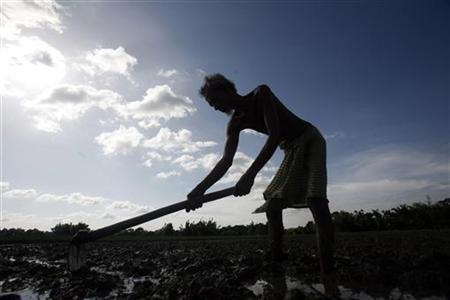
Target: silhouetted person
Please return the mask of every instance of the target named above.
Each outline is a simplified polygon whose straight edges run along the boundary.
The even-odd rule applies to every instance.
[[[268,139],[252,164],[235,185],[234,196],[241,196],[249,194],[257,174],[270,159],[278,146],[285,151],[285,156],[278,171],[263,194],[266,201],[262,207],[258,208],[255,212],[265,212],[268,220],[269,232],[271,239],[271,254],[274,261],[281,261],[285,256],[282,250],[283,234],[282,209],[290,207],[298,207],[307,204],[313,215],[317,229],[317,235],[320,260],[321,273],[327,293],[335,293],[333,252],[334,236],[333,226],[326,193],[327,180],[326,165],[326,142],[319,130],[310,123],[302,120],[284,106],[267,85],[260,85],[244,96],[238,94],[233,83],[221,74],[213,74],[205,77],[205,81],[199,92],[214,109],[230,115],[230,120],[226,129],[227,138],[223,156],[207,176],[187,195],[192,204],[187,208],[187,212],[202,206],[202,202],[194,200],[205,193],[208,188],[221,179],[231,166],[238,146],[240,131],[248,128],[267,135]]]

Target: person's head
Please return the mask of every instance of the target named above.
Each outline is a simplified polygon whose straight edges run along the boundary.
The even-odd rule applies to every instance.
[[[199,91],[200,95],[203,96],[208,103],[210,105],[216,109],[228,114],[232,113],[234,109],[230,106],[232,100],[236,98],[237,92],[234,83],[221,74],[218,73],[205,76],[203,84]]]

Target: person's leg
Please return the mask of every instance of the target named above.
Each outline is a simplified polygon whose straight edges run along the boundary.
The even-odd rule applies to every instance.
[[[321,275],[325,288],[325,292],[330,295],[337,294],[337,287],[333,256],[334,248],[334,228],[328,204],[328,200],[324,198],[308,198],[308,204],[313,215],[316,226],[316,234],[319,253]]]
[[[320,261],[320,267],[322,279],[324,284],[326,293],[330,295],[337,295],[337,289],[333,255],[334,249],[334,228],[331,215],[328,204],[327,195],[327,180],[326,157],[326,141],[317,129],[311,132],[311,139],[308,141],[306,149],[306,162],[308,173],[308,184],[307,203],[313,215],[316,226],[316,232]]]
[[[284,230],[282,218],[282,211],[281,207],[277,207],[277,205],[269,205],[266,210],[266,214],[268,222],[268,230],[271,246],[272,259],[276,261],[281,261],[284,257],[283,250],[282,252],[283,246],[283,240]]]

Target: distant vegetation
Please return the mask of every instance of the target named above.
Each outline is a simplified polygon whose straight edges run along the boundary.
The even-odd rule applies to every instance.
[[[351,232],[397,230],[440,229],[450,229],[450,198],[434,203],[414,203],[410,205],[405,204],[388,210],[374,210],[367,212],[361,210],[352,212],[340,211],[332,213],[336,231],[343,232]],[[132,237],[137,238],[156,237],[211,236],[242,236],[267,235],[267,224],[260,223],[256,224],[252,222],[248,225],[218,226],[214,220],[202,221],[194,222],[188,221],[177,229],[174,228],[172,223],[168,223],[158,230],[148,231],[140,227],[133,229],[128,229],[117,234],[118,237]],[[0,230],[0,241],[6,242],[13,241],[66,240],[79,230],[90,230],[88,225],[83,223],[73,224],[64,224],[58,223],[49,232],[36,229],[25,230],[20,228],[4,229]],[[290,228],[286,230],[287,234],[293,235],[298,234],[307,234],[316,232],[314,222],[309,222],[304,226],[300,226],[296,228]]]

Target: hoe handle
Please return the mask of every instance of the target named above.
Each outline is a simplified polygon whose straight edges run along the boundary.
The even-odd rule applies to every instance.
[[[80,244],[92,241],[114,234],[123,230],[149,221],[185,209],[190,202],[190,200],[185,200],[138,216],[92,231],[81,231],[75,234],[72,239],[71,244]],[[232,195],[234,190],[234,187],[229,188],[210,193],[199,197],[203,203],[209,202]]]

